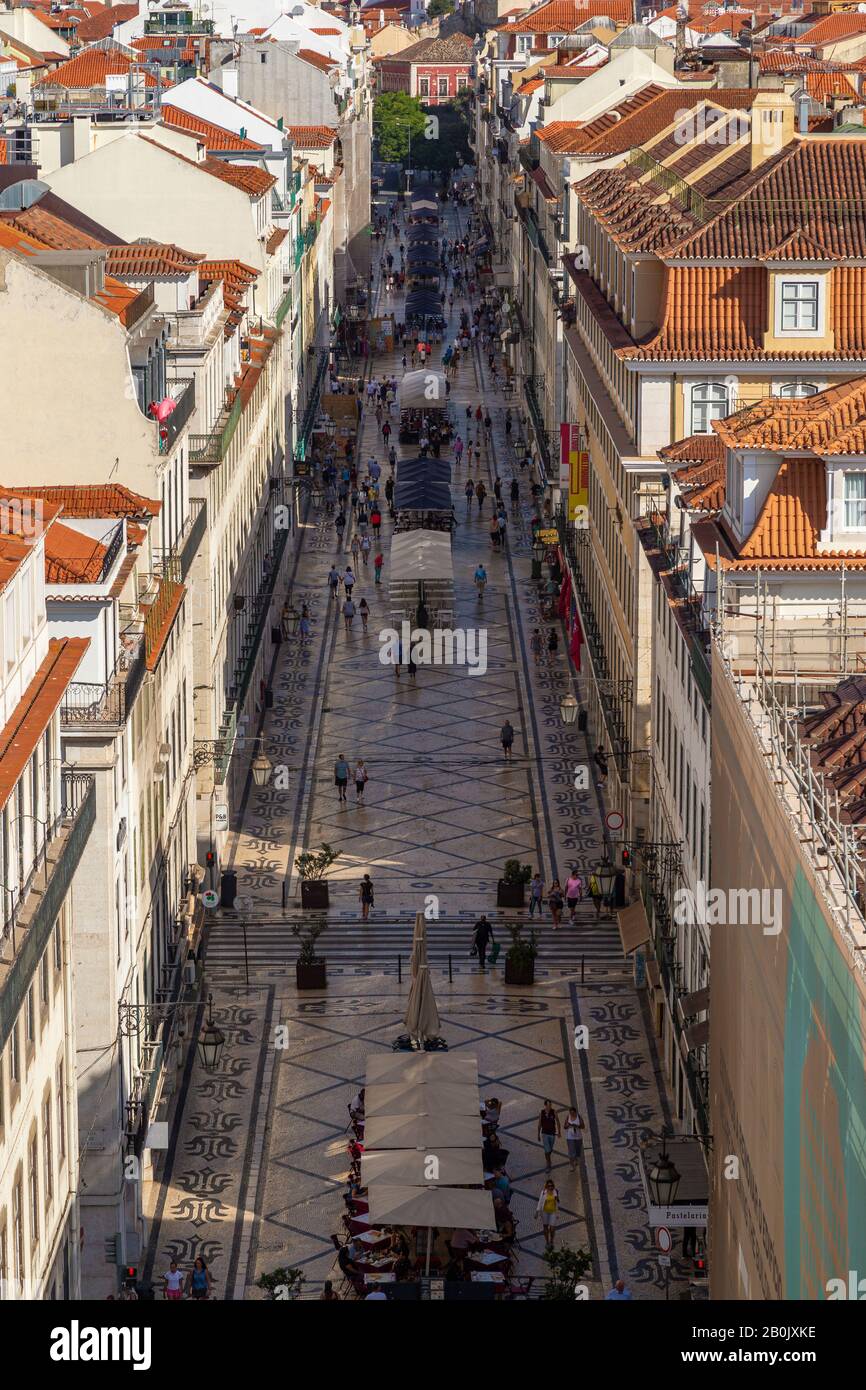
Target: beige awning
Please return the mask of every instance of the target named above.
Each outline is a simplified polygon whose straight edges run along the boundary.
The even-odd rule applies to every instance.
[[[685,1038],[687,1049],[693,1051],[707,1044],[709,1040],[709,1021],[705,1020],[693,1025],[685,1030]]]
[[[368,1188],[372,1184],[385,1184],[418,1187],[427,1186],[434,1182],[440,1185],[482,1187],[484,1178],[480,1147],[466,1149],[448,1149],[435,1156],[439,1168],[431,1166],[430,1156],[422,1150],[395,1150],[365,1151],[361,1157],[362,1184]]]
[[[413,1082],[375,1083],[365,1088],[365,1116],[367,1120],[373,1115],[428,1115],[479,1116],[480,1110],[477,1086],[460,1082],[442,1082],[421,1080]]]
[[[679,1000],[679,1007],[682,1017],[692,1017],[709,1009],[709,985],[692,993],[682,996]]]
[[[383,1185],[369,1190],[369,1217],[373,1226],[414,1226],[453,1229],[464,1227],[470,1230],[495,1229],[495,1216],[491,1192],[462,1188],[387,1186]]]
[[[476,1086],[478,1073],[477,1060],[474,1056],[442,1052],[397,1052],[368,1057],[366,1071],[366,1086],[387,1082],[415,1082],[425,1080],[439,1082],[457,1081]]]
[[[382,1149],[416,1149],[437,1153],[442,1149],[463,1149],[481,1145],[481,1117],[405,1114],[373,1116],[365,1120],[365,1150]]]
[[[629,955],[647,942],[650,938],[650,930],[645,908],[642,900],[639,898],[629,906],[618,911],[618,922],[624,955]]]

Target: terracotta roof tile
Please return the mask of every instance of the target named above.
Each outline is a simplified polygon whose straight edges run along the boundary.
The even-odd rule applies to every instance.
[[[847,454],[866,453],[866,377],[860,377],[809,396],[795,399],[769,398],[714,424],[717,433],[724,444],[731,447],[810,451],[825,457]]]
[[[321,125],[290,125],[285,128],[294,146],[300,149],[323,149],[331,146],[337,138],[337,128]]]
[[[329,72],[333,67],[338,66],[335,60],[328,58],[321,54],[305,48],[298,48],[296,56],[305,62],[325,72]]]
[[[846,37],[866,32],[866,14],[854,12],[843,12],[825,16],[812,26],[797,36],[797,42],[816,46],[840,40]]]
[[[146,136],[139,136],[141,140],[164,151],[171,156],[215,177],[228,184],[246,193],[252,198],[258,198],[273,187],[277,181],[275,177],[257,166],[236,164],[228,161],[208,156],[199,161],[190,159],[185,155]]]
[[[107,270],[117,278],[139,278],[143,276],[165,278],[183,278],[191,274],[204,258],[204,253],[190,253],[174,245],[144,242],[110,247],[107,252]]]
[[[5,806],[40,742],[72,679],[89,645],[88,638],[51,639],[48,653],[0,733],[0,806]]]
[[[254,151],[263,147],[251,141],[169,103],[161,105],[161,115],[163,124],[201,137],[208,150],[243,150]]]
[[[810,96],[816,100],[826,100],[836,96],[844,97],[853,103],[858,100],[856,91],[847,77],[843,74],[825,71],[821,72],[811,71],[805,74],[805,85]]]
[[[116,26],[136,17],[139,12],[139,5],[135,3],[116,5],[105,9],[82,21],[76,31],[76,42],[91,43],[110,36]]]
[[[64,515],[85,518],[133,517],[149,519],[158,515],[161,509],[161,503],[137,493],[120,484],[74,485],[17,486],[13,489],[0,489],[0,494],[7,496],[40,498],[63,509]]]
[[[496,26],[498,32],[515,33],[572,33],[589,19],[598,16],[607,17],[616,22],[629,25],[633,19],[632,0],[551,0],[535,10],[532,14]]]
[[[49,72],[43,74],[34,81],[34,86],[58,86],[68,90],[105,88],[107,76],[127,75],[132,61],[118,50],[89,48]],[[156,87],[156,80],[150,73],[143,73],[144,86]]]

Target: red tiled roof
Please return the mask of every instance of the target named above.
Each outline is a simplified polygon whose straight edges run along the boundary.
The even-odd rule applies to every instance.
[[[337,65],[336,61],[326,57],[312,50],[299,48],[296,55],[299,58],[322,71],[328,72]]]
[[[101,578],[108,548],[97,540],[55,520],[46,533],[45,550],[45,576],[47,582],[64,584],[97,583]]]
[[[296,147],[302,149],[315,149],[326,148],[333,144],[337,137],[337,128],[321,125],[290,125],[285,128],[287,133]]]
[[[857,101],[857,93],[847,77],[841,73],[823,71],[819,72],[811,71],[805,74],[805,85],[810,96],[816,100],[826,100],[836,96],[841,96],[853,102]]]
[[[190,113],[170,103],[161,106],[161,116],[164,124],[201,137],[208,150],[259,150],[261,146],[250,140]]]
[[[468,35],[457,32],[442,38],[434,37],[424,39],[394,54],[386,55],[387,60],[410,65],[427,64],[447,66],[468,64],[472,62],[474,51],[473,41]]]
[[[568,121],[554,122],[538,130],[538,137],[556,153],[609,155],[621,153],[642,146],[649,140],[682,120],[690,109],[704,103],[711,107],[738,110],[748,109],[754,99],[754,91],[747,89],[715,89],[703,88],[666,90],[655,84],[651,84],[592,121],[584,124]]]
[[[193,160],[175,150],[163,145],[147,136],[139,136],[148,145],[157,147],[173,157],[201,170],[246,193],[252,198],[259,198],[276,184],[276,177],[256,166],[238,164],[208,156],[202,161]]]
[[[0,221],[19,230],[48,249],[99,249],[103,244],[58,216],[35,204],[28,208],[18,211],[0,214]]]
[[[181,62],[194,63],[198,54],[191,37],[178,35],[169,38],[156,35],[147,35],[137,38],[131,39],[129,46],[139,51],[150,53],[165,53],[170,56],[173,63],[178,57]],[[205,36],[195,36],[202,38],[206,44]]]
[[[855,12],[841,12],[823,17],[814,25],[797,36],[797,43],[817,46],[837,41],[844,38],[861,33],[866,33],[866,14]]]
[[[65,516],[84,518],[141,517],[152,518],[160,513],[161,502],[143,496],[120,484],[101,485],[67,485],[21,486],[0,489],[0,493],[5,496],[40,498],[63,509]]]
[[[812,71],[825,71],[837,69],[838,65],[830,64],[813,56],[784,49],[773,49],[757,54],[761,72],[774,71],[796,74]]]
[[[730,447],[814,452],[822,457],[866,453],[866,377],[860,377],[810,396],[795,399],[770,397],[725,419],[713,422],[717,433],[724,444]]]
[[[543,5],[528,16],[496,26],[498,32],[515,33],[572,33],[589,19],[598,16],[607,17],[616,22],[629,25],[633,19],[632,0],[552,0],[547,4]]]
[[[40,742],[72,679],[89,645],[88,638],[66,638],[50,640],[48,653],[0,733],[0,807],[5,806]]]
[[[82,21],[76,31],[76,41],[90,43],[109,37],[116,26],[136,17],[139,12],[139,5],[135,3],[116,5],[105,9]]]
[[[190,253],[172,244],[142,242],[109,247],[107,255],[107,269],[114,277],[122,278],[158,277],[163,278],[183,278],[192,273],[204,258],[204,253]]]
[[[105,87],[107,76],[126,75],[129,71],[131,60],[118,51],[90,48],[36,79],[33,86],[59,86],[69,90],[82,90]],[[143,73],[144,85],[151,88],[156,86],[156,80],[150,73]]]

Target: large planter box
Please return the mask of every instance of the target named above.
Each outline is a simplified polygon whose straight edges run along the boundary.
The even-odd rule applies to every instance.
[[[321,990],[326,988],[326,960],[319,960],[313,963],[305,964],[296,961],[296,982],[298,990]]]
[[[314,879],[314,880],[301,880],[301,903],[304,908],[316,910],[323,910],[329,908],[329,886],[326,880]]]
[[[507,883],[503,880],[499,880],[497,890],[497,906],[501,908],[520,909],[525,906],[525,883]]]
[[[511,961],[506,955],[504,977],[505,983],[515,985],[526,986],[534,984],[534,961],[526,963],[522,962],[518,963]]]

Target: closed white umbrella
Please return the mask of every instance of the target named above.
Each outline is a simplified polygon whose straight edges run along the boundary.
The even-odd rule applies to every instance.
[[[440,1027],[440,1022],[428,966],[420,965],[411,985],[404,1022],[407,1030],[411,1037],[421,1043],[436,1036]]]
[[[411,959],[411,973],[413,980],[417,975],[419,967],[427,965],[426,935],[424,914],[419,912],[416,916],[413,937]]]

